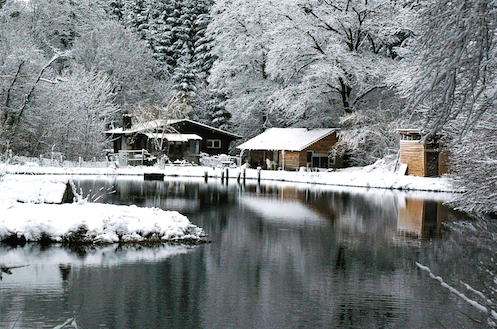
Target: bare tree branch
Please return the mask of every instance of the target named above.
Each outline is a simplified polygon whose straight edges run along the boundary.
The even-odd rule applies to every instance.
[[[378,89],[386,88],[388,86],[386,85],[376,85],[378,86],[374,86],[369,89],[362,94],[357,97],[356,98],[353,102],[352,105],[355,105],[357,102],[370,93],[375,90]]]
[[[25,61],[23,61],[25,60],[21,61],[18,67],[13,80],[7,91],[6,101],[5,105],[7,108],[10,107],[10,97],[12,89],[18,77],[22,67],[24,65]]]
[[[42,78],[42,76],[47,68],[48,68],[57,60],[61,58],[68,57],[70,54],[70,52],[62,52],[64,53],[57,52],[51,59],[50,61],[43,66],[31,88],[27,94],[25,94],[24,100],[20,109],[19,110],[12,123],[12,137],[15,136],[17,128],[24,112],[28,105],[31,99],[35,89],[38,83]]]

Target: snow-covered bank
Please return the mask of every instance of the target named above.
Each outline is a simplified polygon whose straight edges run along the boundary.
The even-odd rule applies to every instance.
[[[202,229],[192,224],[186,217],[175,211],[165,211],[154,208],[141,208],[134,206],[127,206],[87,203],[62,204],[0,203],[0,240],[16,239],[30,241],[47,241],[71,243],[105,243],[153,241],[160,242],[177,242],[194,244],[206,241],[206,235]]]
[[[165,211],[153,208],[142,208],[129,206],[89,203],[82,196],[78,197],[79,201],[71,204],[56,204],[62,202],[63,196],[68,184],[68,176],[57,176],[5,175],[0,182],[0,241],[10,240],[14,243],[21,241],[45,241],[92,244],[97,243],[138,242],[177,242],[195,244],[206,241],[206,235],[202,229],[192,224],[186,217],[175,211]]]
[[[156,167],[96,168],[64,168],[11,165],[5,167],[5,173],[0,184],[0,241],[9,237],[17,237],[31,241],[46,239],[61,242],[80,241],[110,243],[121,241],[142,241],[152,239],[158,241],[181,241],[193,243],[205,241],[205,235],[203,230],[191,224],[187,218],[175,212],[125,206],[82,203],[58,205],[45,203],[50,202],[57,203],[69,177],[77,175],[116,176],[142,176],[146,173],[158,173],[174,177],[207,177],[207,179],[219,179],[228,177],[228,183],[239,182],[243,184],[243,180],[253,180],[276,181],[337,186],[394,189],[414,191],[455,192],[447,177],[430,178],[403,176],[379,169],[363,168],[350,168],[330,172],[302,171],[297,172],[260,170],[247,168],[217,168],[197,166],[167,166],[161,169]]]
[[[197,166],[167,166],[162,169],[155,167],[99,168],[66,168],[44,167],[22,165],[9,165],[6,169],[7,174],[52,175],[100,175],[104,176],[123,175],[142,175],[146,173],[161,173],[167,176],[198,177],[220,178],[225,176],[227,171],[230,180],[254,179],[281,181],[314,184],[318,184],[372,188],[411,190],[445,192],[456,192],[448,177],[439,177],[433,178],[406,176],[377,169],[370,172],[370,168],[355,168],[341,169],[330,172],[300,171],[296,172],[284,171],[277,171],[237,168],[217,168]]]

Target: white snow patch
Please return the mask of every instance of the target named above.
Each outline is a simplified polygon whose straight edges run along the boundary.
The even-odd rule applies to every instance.
[[[44,237],[61,242],[84,226],[83,235],[88,241],[106,243],[144,241],[151,237],[165,241],[200,240],[205,237],[204,231],[190,222],[188,218],[175,211],[165,211],[155,208],[139,208],[135,206],[128,206],[101,204],[83,203],[57,205],[53,204],[43,204],[1,203],[0,208],[1,217],[0,222],[0,239],[4,239],[14,234],[20,237],[24,237],[29,241],[37,241]]]
[[[325,185],[393,189],[447,192],[457,192],[448,177],[428,177],[402,176],[390,170],[390,162],[383,163],[378,162],[372,167],[361,167],[345,168],[334,171],[281,171],[261,170],[260,175],[260,180],[294,182],[310,184],[321,184]],[[220,178],[227,168],[213,168],[209,166],[167,166],[163,168],[154,167],[100,168],[86,168],[34,167],[15,165],[9,165],[5,168],[7,175],[12,174],[59,175],[71,176],[76,175],[111,176],[141,176],[145,173],[162,173],[166,176],[197,177],[205,177],[206,172],[209,178]],[[258,170],[249,168],[239,167],[237,168],[229,168],[229,178],[240,178],[245,173],[246,179],[258,179]]]
[[[68,178],[53,176],[36,176],[14,175],[6,175],[0,183],[0,202],[8,202],[17,201],[27,203],[61,203],[68,180]]]

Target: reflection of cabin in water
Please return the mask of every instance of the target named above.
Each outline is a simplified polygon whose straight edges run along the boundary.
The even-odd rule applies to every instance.
[[[425,177],[432,177],[441,175],[448,172],[448,152],[443,149],[442,140],[441,136],[433,136],[425,138],[419,129],[399,129],[398,131],[400,135],[400,164],[407,164],[407,174],[410,175]]]
[[[405,198],[399,206],[398,219],[398,225],[397,229],[399,233],[423,239],[427,239],[436,238],[440,236],[441,223],[447,219],[448,215],[448,207],[444,206],[442,202],[434,201],[427,201],[422,199],[410,198]]]
[[[300,128],[270,128],[263,133],[236,147],[242,150],[242,154],[247,162],[253,167],[261,166],[264,169],[275,169],[279,167],[290,170],[296,170],[300,167],[325,168],[334,168],[342,166],[342,159],[335,155],[332,149],[338,139],[337,133],[339,129],[333,128],[312,129]]]

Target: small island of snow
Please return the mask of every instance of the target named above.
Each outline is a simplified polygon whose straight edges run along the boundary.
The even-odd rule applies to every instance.
[[[188,218],[175,211],[166,211],[156,208],[143,208],[132,206],[90,203],[83,200],[75,203],[55,204],[61,197],[66,186],[61,179],[7,175],[0,184],[0,241],[16,243],[23,242],[58,242],[63,243],[86,244],[130,243],[139,242],[166,242],[196,244],[207,241],[205,231],[190,222]]]

